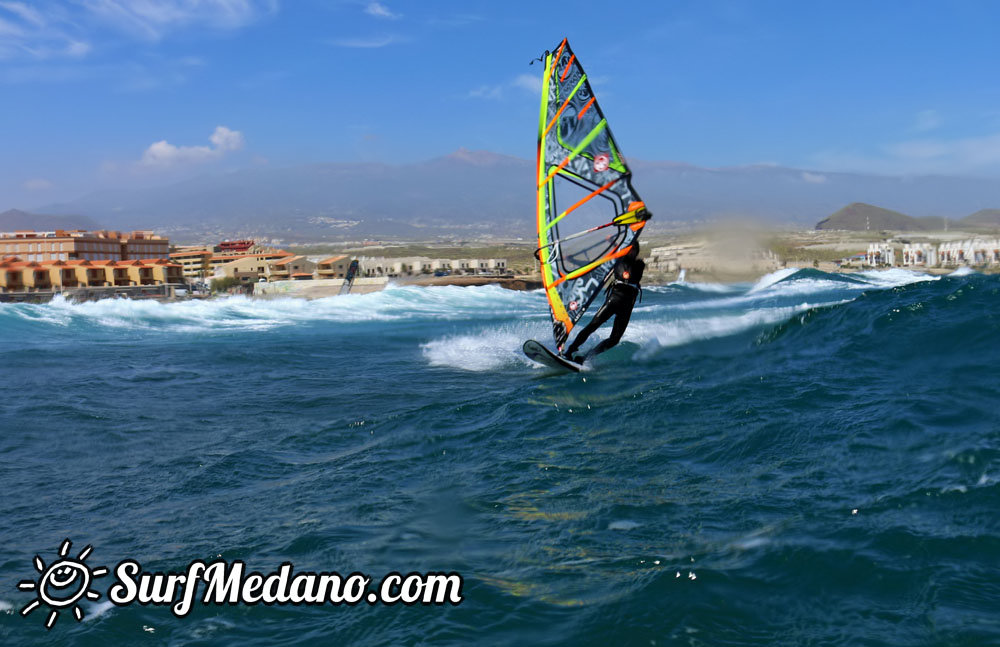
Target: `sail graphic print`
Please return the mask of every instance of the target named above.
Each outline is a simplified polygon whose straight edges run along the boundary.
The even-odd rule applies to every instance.
[[[631,183],[631,172],[614,138],[581,64],[564,38],[554,52],[546,52],[538,135],[537,166],[537,196],[538,258],[552,317],[556,346],[561,350],[570,332],[600,292],[618,257],[627,254],[650,215]]]

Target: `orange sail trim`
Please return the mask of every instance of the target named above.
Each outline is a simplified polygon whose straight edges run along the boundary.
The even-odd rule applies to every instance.
[[[577,118],[579,121],[583,116],[591,106],[592,106],[596,99],[596,97],[591,97],[591,99],[587,102],[582,110],[578,113]]]
[[[558,166],[550,171],[546,177],[542,184],[549,182],[553,178],[555,174],[562,170],[569,162],[572,158],[572,156],[567,156]]]
[[[575,59],[575,54],[573,54],[568,61],[560,78],[560,82],[564,81],[572,64]]]
[[[606,262],[612,260],[619,258],[627,254],[631,249],[633,245],[628,246],[605,256],[584,267],[580,268],[561,278],[555,281],[551,286],[554,287],[567,280],[570,280],[587,273]]]
[[[558,62],[565,47],[567,40],[564,38],[560,45],[555,56],[552,60],[553,62],[549,74],[550,80],[554,73]]]
[[[557,121],[560,116],[564,110],[568,105],[573,97],[571,96],[566,99],[553,118],[549,123],[543,132],[542,139],[545,137]]]
[[[620,180],[622,178],[616,178],[597,189],[578,201],[567,209],[557,218],[547,225],[549,229],[562,218],[568,215],[576,209],[586,203],[586,202],[600,194]]]

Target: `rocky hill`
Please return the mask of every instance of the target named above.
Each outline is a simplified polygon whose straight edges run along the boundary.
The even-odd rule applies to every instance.
[[[945,225],[945,220],[941,218],[930,217],[916,218],[899,212],[869,204],[857,202],[843,207],[818,223],[815,229],[824,230],[878,231],[884,230],[907,231],[926,231],[943,229]]]

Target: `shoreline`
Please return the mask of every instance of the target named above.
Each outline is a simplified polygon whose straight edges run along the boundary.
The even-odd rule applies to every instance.
[[[833,263],[821,262],[818,266],[789,264],[784,267],[767,272],[715,272],[688,270],[684,280],[688,284],[709,283],[752,283],[780,269],[812,269],[831,274],[846,274],[897,269],[933,276],[943,276],[951,274],[967,266],[953,267],[906,267],[868,268],[840,267]],[[226,293],[177,295],[171,294],[142,294],[126,295],[121,288],[102,291],[93,290],[83,294],[66,291],[47,291],[0,294],[0,303],[46,303],[60,295],[75,303],[119,298],[167,303],[221,298],[235,295]],[[454,286],[467,287],[494,285],[513,291],[531,291],[544,288],[539,275],[516,275],[512,277],[478,276],[430,276],[402,277],[391,279],[377,289],[363,292],[368,293],[383,290],[385,285],[432,287]],[[288,292],[269,294],[250,294],[249,298],[264,300],[287,297],[312,300],[339,295],[339,289],[321,289],[317,287],[299,292]],[[678,281],[680,272],[652,272],[646,275],[645,286],[667,286]],[[997,272],[988,269],[968,268],[975,273],[992,274]]]

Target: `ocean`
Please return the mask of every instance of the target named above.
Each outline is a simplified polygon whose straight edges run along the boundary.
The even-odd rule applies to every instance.
[[[1000,279],[965,271],[937,278],[898,269],[836,276],[811,269],[786,269],[751,284],[676,284],[646,287],[623,343],[578,374],[555,374],[526,361],[519,348],[528,337],[552,343],[545,295],[486,287],[392,287],[380,293],[306,301],[233,298],[163,304],[122,300],[0,305],[0,645],[89,645],[977,645],[1000,644]],[[193,560],[239,560],[265,574],[288,562],[298,571],[362,572],[378,579],[391,572],[457,572],[464,578],[459,605],[201,605],[179,618],[166,605],[112,605],[107,594],[115,565],[128,558],[150,572],[183,572]],[[81,622],[66,607],[49,630],[47,605],[19,614],[37,595],[17,583],[39,578],[33,559],[54,563],[66,538],[71,556],[92,545],[85,563],[113,570],[90,587],[101,597],[80,600]]]

